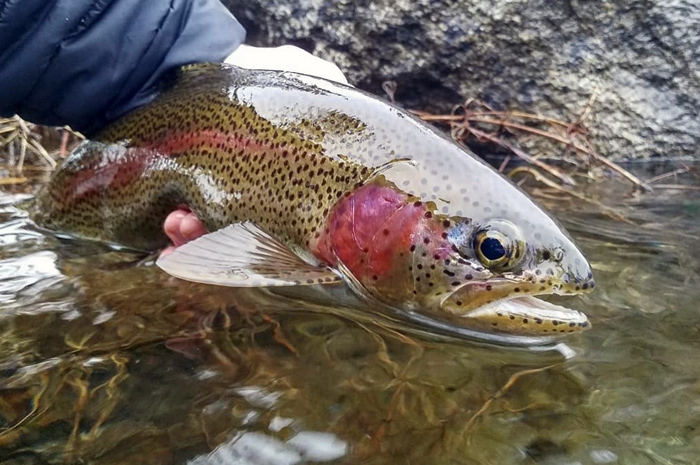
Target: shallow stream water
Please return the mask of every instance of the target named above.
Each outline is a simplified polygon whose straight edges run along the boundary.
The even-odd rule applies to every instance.
[[[186,283],[164,275],[148,258],[86,242],[59,239],[36,230],[16,203],[24,196],[6,191],[0,197],[0,464],[197,464],[286,465],[306,463],[376,464],[700,464],[700,191],[675,189],[633,194],[625,184],[612,181],[591,186],[585,194],[601,204],[563,196],[555,190],[531,190],[565,225],[592,262],[598,286],[595,292],[566,302],[589,315],[593,329],[548,346],[525,348],[501,347],[461,338],[435,336],[360,308],[343,289],[294,292],[226,289]]]

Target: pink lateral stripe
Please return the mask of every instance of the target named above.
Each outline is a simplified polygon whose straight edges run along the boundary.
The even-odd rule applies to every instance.
[[[129,184],[144,174],[159,156],[170,157],[176,157],[192,149],[202,146],[216,148],[230,147],[240,149],[244,149],[249,153],[267,152],[277,148],[272,144],[216,130],[204,130],[200,131],[173,134],[164,139],[141,146],[128,148],[121,159],[92,170],[83,170],[75,175],[71,181],[64,188],[63,196],[76,200],[90,196],[108,189],[118,189]]]
[[[242,136],[217,130],[201,130],[199,131],[169,134],[167,138],[146,145],[145,148],[153,149],[163,154],[171,156],[179,154],[198,146],[206,146],[214,148],[222,148],[226,147],[230,148],[245,149],[252,152],[267,151],[276,147],[268,142]]]

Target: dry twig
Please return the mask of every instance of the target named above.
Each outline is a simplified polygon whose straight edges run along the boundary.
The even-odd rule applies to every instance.
[[[490,407],[494,402],[504,396],[516,383],[521,378],[528,375],[540,373],[549,370],[558,364],[552,364],[544,367],[524,370],[514,373],[507,381],[494,395],[487,399],[478,411],[474,413],[470,419],[465,423],[464,431],[467,432],[472,428],[475,423]]]
[[[533,135],[554,141],[586,157],[585,162],[592,159],[623,176],[636,186],[648,190],[652,190],[649,185],[616,163],[597,153],[587,139],[588,132],[583,123],[589,115],[597,94],[595,91],[582,114],[575,122],[569,123],[539,115],[520,112],[505,112],[495,111],[481,102],[470,100],[459,106],[449,115],[434,115],[424,112],[412,111],[423,120],[450,125],[453,137],[462,141],[471,135],[482,141],[486,140],[508,150],[520,158],[568,184],[574,184],[572,177],[536,157],[527,154],[510,143],[505,141],[504,137],[495,132],[490,132],[474,127],[475,123],[509,130],[512,134]],[[545,124],[548,129],[542,129],[532,126],[533,122]],[[555,129],[565,130],[565,136],[558,134]],[[524,120],[523,122],[513,121],[514,118]]]
[[[51,170],[57,166],[57,159],[64,157],[67,152],[67,147],[77,140],[83,139],[83,136],[67,128],[55,129],[49,129],[29,123],[16,116],[0,119],[0,152],[6,151],[8,164],[16,172],[21,174],[27,167],[27,163],[40,164]],[[63,132],[60,150],[52,153],[45,146],[44,134],[59,130]]]

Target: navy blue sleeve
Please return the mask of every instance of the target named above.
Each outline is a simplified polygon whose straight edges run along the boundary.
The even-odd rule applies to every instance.
[[[88,135],[122,114],[155,98],[158,78],[174,67],[196,62],[223,61],[245,38],[245,30],[218,0],[0,0],[0,117],[17,114],[32,122],[51,125],[68,125]]]

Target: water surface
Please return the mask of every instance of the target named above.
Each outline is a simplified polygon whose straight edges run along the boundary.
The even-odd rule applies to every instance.
[[[99,244],[61,239],[39,232],[15,204],[23,195],[6,191],[0,198],[0,462],[4,464],[235,464],[275,465],[309,463],[373,464],[693,464],[700,460],[700,191],[666,190],[636,195],[624,185],[613,181],[592,186],[585,195],[606,205],[566,198],[556,191],[532,191],[562,221],[591,260],[599,285],[594,293],[566,301],[589,315],[594,328],[557,346],[530,348],[501,347],[458,338],[436,337],[359,308],[343,290],[305,290],[302,294],[216,288],[177,281],[161,272],[148,257],[111,250]]]

